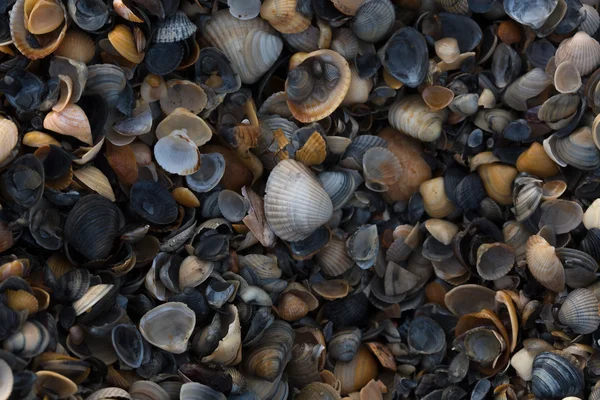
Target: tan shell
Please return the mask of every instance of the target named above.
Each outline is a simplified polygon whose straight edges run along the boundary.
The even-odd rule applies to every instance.
[[[59,112],[63,110],[67,106],[71,99],[73,92],[73,84],[72,80],[69,76],[60,74],[58,76],[60,83],[59,88],[60,92],[60,96],[56,104],[52,108],[53,111]]]
[[[156,128],[156,136],[158,140],[169,135],[175,130],[185,129],[189,137],[197,146],[201,146],[210,140],[212,136],[212,131],[202,118],[184,108],[180,107],[170,112],[168,116],[160,122]]]
[[[330,50],[317,50],[306,55],[299,64],[289,70],[291,71],[301,66],[305,63],[309,63],[314,59],[334,66],[339,73],[339,77],[330,83],[324,78],[315,82],[315,86],[320,85],[325,85],[327,94],[326,99],[317,99],[314,95],[312,90],[308,97],[300,103],[290,99],[289,93],[290,87],[290,82],[289,75],[286,83],[287,105],[295,118],[299,121],[304,123],[308,123],[320,120],[331,114],[343,101],[350,87],[351,81],[351,71],[348,63],[342,56],[335,52]]]
[[[527,242],[526,256],[528,267],[534,278],[545,287],[555,292],[560,292],[564,290],[565,284],[565,273],[564,268],[554,249],[545,239],[538,235],[532,235]]]
[[[414,96],[408,96],[393,104],[389,111],[389,121],[392,126],[399,131],[422,141],[429,142],[437,140],[440,136],[442,132],[442,125],[448,115],[448,110],[442,110],[435,112],[429,108],[420,96],[412,95]]]
[[[133,33],[126,25],[118,24],[108,33],[108,38],[111,44],[120,55],[129,61],[135,64],[141,63],[144,58],[144,53],[138,51],[135,41]]]
[[[6,304],[12,309],[16,311],[27,310],[28,315],[32,315],[36,313],[39,308],[39,304],[37,298],[31,293],[25,290],[6,290],[4,293],[6,300]]]
[[[306,303],[302,298],[292,293],[285,293],[280,296],[278,305],[276,310],[279,317],[284,320],[292,322],[300,319],[307,315],[309,311],[308,305]]]
[[[423,198],[423,202],[425,210],[430,217],[435,218],[444,218],[454,211],[455,207],[451,200],[447,197],[444,186],[444,177],[438,177],[429,180],[421,184],[419,190]]]
[[[202,358],[201,362],[208,363],[212,363],[222,365],[237,365],[241,360],[241,344],[242,340],[241,335],[241,328],[238,311],[235,305],[231,304],[228,304],[225,311],[228,313],[229,320],[233,319],[229,324],[224,337],[220,340],[216,349],[213,353],[208,356]]]
[[[512,204],[512,186],[515,178],[518,172],[517,169],[511,166],[497,163],[487,164],[482,165],[477,168],[479,174],[483,182],[484,187],[488,196],[501,205],[508,205]]]
[[[327,148],[325,140],[322,135],[318,132],[314,132],[302,147],[296,151],[295,158],[296,160],[301,162],[307,166],[319,165],[324,161],[327,155]]]
[[[56,146],[61,147],[61,144],[55,138],[48,134],[43,132],[37,131],[32,131],[27,133],[23,136],[22,143],[27,146],[36,148],[51,144]],[[0,123],[1,124],[2,119]]]
[[[266,186],[265,205],[265,213],[268,222],[275,235],[286,241],[296,241],[304,239],[331,218],[333,211],[333,206],[331,200],[311,171],[305,165],[293,160],[283,160],[274,168],[269,176]]]
[[[452,102],[454,98],[454,92],[446,87],[436,85],[432,85],[427,87],[422,94],[423,101],[427,104],[431,111],[439,111],[444,109],[449,106]]]
[[[177,203],[185,207],[194,208],[200,207],[201,203],[193,192],[187,188],[181,187],[173,189],[172,194]]]
[[[96,48],[93,40],[89,36],[88,34],[82,31],[72,29],[67,31],[63,40],[54,53],[56,55],[82,62],[87,64],[95,55]]]
[[[401,166],[396,156],[389,150],[383,147],[372,147],[363,154],[363,172],[366,186],[370,189],[377,192],[386,192],[400,179],[403,171]]]
[[[356,104],[363,104],[367,102],[371,91],[373,87],[373,81],[369,78],[365,79],[360,77],[356,68],[354,64],[350,67],[351,75],[351,80],[349,88],[343,101],[341,105],[346,106]]]
[[[436,41],[434,45],[436,54],[443,62],[448,63],[453,63],[460,55],[460,51],[457,40],[451,37],[447,37]]]
[[[297,0],[265,0],[262,4],[260,11],[261,18],[268,22],[278,31],[285,34],[289,34],[300,33],[309,27],[311,23],[311,19],[297,11]]]
[[[558,66],[565,61],[570,61],[577,69],[582,77],[594,71],[600,64],[600,44],[585,32],[579,31],[572,37],[562,41],[555,53],[555,63]]]
[[[355,15],[358,9],[366,0],[331,0],[334,6],[341,12],[345,14],[350,16]]]
[[[554,176],[559,173],[558,165],[547,155],[542,145],[535,141],[528,149],[519,156],[516,163],[516,167],[519,172],[525,172],[541,178],[546,178]]]
[[[126,20],[137,23],[143,23],[144,21],[139,17],[121,0],[113,0],[113,10],[121,17]]]
[[[283,42],[274,29],[263,18],[256,18],[248,20],[240,20],[232,16],[227,9],[212,13],[210,20],[205,23],[204,36],[211,44],[224,52],[244,84],[251,84],[256,82],[268,71],[278,58],[283,48]]]
[[[43,122],[44,128],[64,135],[73,137],[88,145],[92,146],[93,142],[91,128],[88,118],[82,108],[75,104],[68,104],[60,112],[50,111],[46,116]]]
[[[427,220],[424,225],[428,232],[437,240],[445,245],[451,244],[454,237],[459,231],[459,227],[455,224],[451,222],[445,220],[433,218]]]
[[[67,22],[68,18],[66,8],[60,0],[55,2],[62,8],[63,14],[63,21],[62,28],[56,29],[44,37],[46,46],[39,48],[35,48],[30,45],[27,39],[28,33],[25,26],[25,0],[17,0],[10,12],[10,30],[13,43],[21,53],[30,59],[34,60],[46,57],[55,51],[61,43],[65,36],[67,29]]]
[[[110,284],[99,284],[90,287],[86,293],[72,304],[75,312],[76,316],[78,316],[82,314],[91,308],[101,300],[105,296],[111,291],[114,285]]]
[[[335,365],[333,372],[336,377],[341,381],[341,393],[346,394],[357,391],[364,387],[370,380],[376,378],[378,371],[378,363],[375,358],[365,346],[360,346],[352,361],[346,362],[338,361]]]
[[[200,86],[188,80],[181,80],[173,79],[166,82],[167,89],[160,98],[160,105],[163,112],[168,115],[174,112],[179,108],[183,108],[193,114],[198,114],[206,107],[208,99],[206,94]],[[206,131],[201,126],[196,129],[206,135]]]
[[[565,61],[558,66],[554,74],[554,85],[557,91],[561,93],[575,93],[581,87],[582,83],[581,76],[577,68],[571,61]]]
[[[519,222],[515,221],[509,221],[504,224],[503,229],[503,234],[506,244],[512,246],[515,251],[517,261],[525,260],[526,256],[526,244],[531,234],[523,224]]]
[[[18,129],[15,123],[8,119],[4,118],[0,118],[0,164],[10,161],[16,154],[13,154],[18,143],[19,134]]]
[[[148,74],[144,79],[141,85],[140,90],[140,94],[143,100],[148,103],[159,100],[162,96],[166,94],[167,89],[165,79],[161,76],[152,74]]]
[[[60,398],[68,398],[76,393],[79,387],[71,380],[66,377],[55,372],[42,370],[44,371],[36,371],[37,378],[34,383],[35,389],[38,392],[47,391],[55,394]]]
[[[458,286],[448,292],[445,296],[445,303],[447,307],[454,315],[461,316],[480,311],[482,309],[487,309],[492,310],[495,306],[495,292],[487,287],[473,284],[467,284]]]
[[[73,171],[74,176],[78,183],[99,194],[113,202],[117,201],[116,200],[114,192],[107,177],[97,168],[91,165],[89,165]]]
[[[560,180],[552,180],[554,181],[549,181],[545,183],[542,187],[542,200],[547,201],[556,200],[566,191],[567,187],[567,182]],[[585,220],[585,213],[584,218]]]
[[[328,244],[316,253],[315,258],[316,262],[321,268],[324,273],[330,276],[338,276],[349,270],[354,265],[354,261],[349,257],[346,251],[346,242],[333,235]]]
[[[62,6],[52,0],[38,0],[28,16],[27,21],[27,29],[31,34],[38,35],[44,35],[52,32],[63,24],[64,20],[64,16]]]

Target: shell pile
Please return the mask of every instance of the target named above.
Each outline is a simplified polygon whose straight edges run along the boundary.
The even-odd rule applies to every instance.
[[[600,17],[595,0],[7,0],[0,3],[0,400],[398,400],[403,399],[458,400],[600,399]]]

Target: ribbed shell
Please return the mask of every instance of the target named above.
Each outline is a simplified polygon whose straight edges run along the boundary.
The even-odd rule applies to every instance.
[[[436,5],[441,8],[445,11],[457,14],[463,14],[467,15],[469,12],[469,4],[468,0],[435,0]]]
[[[513,192],[513,201],[515,208],[515,214],[517,221],[524,221],[536,211],[542,197],[542,190],[541,181],[532,177],[520,177],[515,180],[515,186]]]
[[[348,60],[354,59],[359,53],[359,47],[360,45],[358,39],[354,33],[348,28],[342,27],[334,31],[330,46],[330,48],[338,53]]]
[[[568,164],[582,170],[594,170],[600,166],[600,153],[593,140],[590,127],[584,126],[566,137],[557,139],[556,144],[556,155],[562,160]]]
[[[513,109],[521,111],[525,111],[528,109],[526,101],[538,95],[552,83],[552,81],[547,75],[545,71],[539,68],[535,68],[520,77],[508,86],[503,96],[504,102]]]
[[[585,237],[580,244],[581,250],[590,255],[596,260],[600,260],[600,228],[593,228],[588,230]]]
[[[110,64],[97,64],[88,66],[88,77],[84,92],[86,94],[99,94],[105,99],[109,108],[114,108],[117,104],[119,96],[125,87],[127,82],[125,75],[122,69],[117,66]]]
[[[596,31],[600,28],[600,17],[598,11],[593,7],[589,5],[584,4],[580,11],[585,15],[585,19],[581,23],[577,29],[586,33],[590,36],[593,36]]]
[[[393,4],[388,0],[372,0],[362,4],[357,11],[352,21],[352,30],[357,37],[362,40],[369,43],[375,43],[386,37],[394,25],[395,19],[395,10]]]
[[[563,356],[553,352],[543,352],[535,357],[533,364],[532,387],[533,394],[538,398],[542,399],[553,398],[562,398],[579,394],[583,390],[584,384],[584,378],[582,370],[574,364],[577,360],[573,360],[567,354]]]
[[[282,35],[284,39],[294,50],[304,52],[310,52],[318,50],[319,47],[318,44],[320,34],[318,28],[312,25],[311,25],[306,29],[300,33],[290,34],[284,34]]]
[[[204,35],[211,44],[225,53],[244,84],[252,84],[259,80],[278,58],[283,46],[282,40],[277,36],[275,31],[267,22],[260,18],[256,18],[248,20],[239,20],[234,17],[225,9],[212,14],[211,20],[205,22]]]
[[[435,112],[431,111],[420,96],[408,96],[397,102],[392,105],[389,111],[389,123],[396,129],[417,139],[427,142],[431,142],[436,140],[440,137],[442,130],[442,125],[449,112],[445,109]]]
[[[453,196],[450,195],[448,191],[448,186],[446,186],[446,192],[451,200],[454,196],[454,198],[457,205],[464,210],[473,210],[478,208],[482,200],[487,196],[481,179],[477,173],[471,173],[464,178],[463,178],[457,186],[454,186]],[[446,174],[445,182],[447,185],[448,174]]]
[[[363,159],[363,171],[366,182],[366,186],[372,190],[378,192],[383,192],[388,190],[400,178],[403,171],[401,166],[396,156],[388,149],[381,147],[374,147],[365,152]]]
[[[563,41],[558,48],[555,54],[555,61],[556,65],[560,65],[564,61],[571,61],[579,71],[582,77],[595,70],[600,64],[600,43],[591,37],[585,32],[581,31],[576,33],[573,37]]]
[[[357,187],[363,181],[358,177],[353,177],[352,172],[340,171],[323,171],[318,175],[318,179],[329,196],[332,202],[334,211],[340,209],[351,197],[354,193]]]
[[[354,265],[354,261],[349,257],[346,251],[346,246],[345,242],[333,235],[329,243],[314,256],[317,263],[321,268],[323,272],[330,276],[338,276],[349,270]]]
[[[275,234],[282,239],[288,241],[298,241],[306,238],[332,217],[333,207],[331,200],[319,182],[309,169],[299,162],[292,160],[283,160],[274,168],[269,177],[266,185],[265,206],[265,212],[268,223]]]
[[[555,292],[561,292],[565,286],[565,272],[563,266],[555,252],[555,248],[548,243],[544,238],[538,235],[533,235],[527,240],[526,257],[528,267],[535,279],[545,287]]]
[[[560,309],[558,315],[560,322],[570,327],[575,332],[579,334],[589,334],[596,330],[600,324],[600,317],[598,313],[598,301],[593,292],[587,289],[579,288],[570,292]]]
[[[158,24],[153,39],[154,43],[167,43],[176,42],[187,39],[195,33],[197,29],[197,27],[187,16],[183,11],[178,11]]]

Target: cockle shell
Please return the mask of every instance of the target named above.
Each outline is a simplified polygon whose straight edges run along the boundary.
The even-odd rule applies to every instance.
[[[527,242],[526,257],[529,270],[536,280],[549,289],[556,292],[560,292],[564,290],[565,282],[565,271],[561,262],[555,252],[555,248],[548,243],[545,239],[538,235],[532,235]]]
[[[67,136],[71,136],[91,146],[93,142],[91,129],[89,121],[85,113],[82,108],[75,104],[69,104],[59,112],[52,111],[47,114],[43,122],[44,128]]]
[[[577,69],[582,77],[594,71],[600,64],[600,43],[583,31],[579,31],[572,37],[561,42],[555,54],[555,62],[558,67],[563,61],[570,61]]]
[[[408,96],[393,104],[389,112],[389,123],[396,129],[415,138],[425,142],[431,142],[437,140],[440,136],[442,132],[442,126],[448,115],[448,110],[444,109],[437,111],[431,111],[420,96]]]

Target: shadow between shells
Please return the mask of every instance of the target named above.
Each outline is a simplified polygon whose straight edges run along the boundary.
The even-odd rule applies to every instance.
[[[600,22],[597,0],[3,0],[0,11],[0,399],[175,400],[321,400],[600,399],[600,284],[597,280],[600,251]]]

